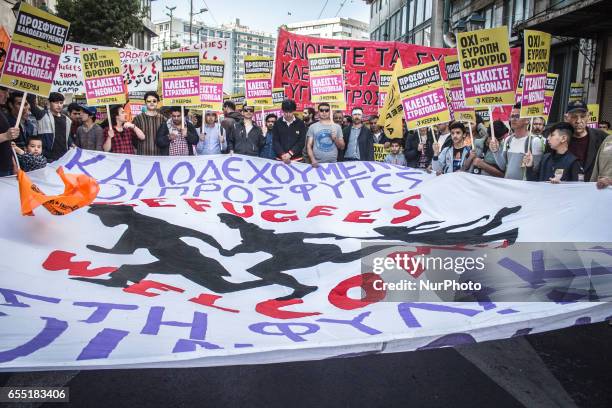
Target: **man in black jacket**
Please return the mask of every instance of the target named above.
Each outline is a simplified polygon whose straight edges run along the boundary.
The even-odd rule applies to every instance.
[[[586,104],[582,101],[573,101],[568,104],[565,116],[565,121],[571,124],[574,129],[574,134],[569,143],[569,150],[573,155],[577,157],[581,165],[584,170],[584,174],[580,176],[580,181],[590,181],[593,170],[594,163],[600,146],[608,134],[598,129],[587,127],[588,110]]]
[[[434,140],[431,132],[425,128],[423,132],[421,129],[414,131],[407,131],[405,134],[404,154],[408,167],[426,169],[431,165],[433,154],[433,147]]]
[[[230,153],[242,154],[252,156],[258,156],[260,149],[265,145],[265,137],[260,127],[252,120],[254,113],[254,107],[250,106],[244,106],[242,112],[243,120],[234,124],[232,131],[229,133],[228,142],[228,149]]]
[[[339,161],[374,161],[374,143],[373,136],[370,130],[362,124],[363,111],[361,108],[357,107],[352,110],[352,125],[344,128],[343,133],[346,148],[339,156]]]
[[[180,107],[175,106],[170,107],[171,117],[167,122],[161,124],[156,135],[156,143],[160,150],[161,155],[179,156],[186,155],[194,155],[194,148],[197,144],[199,139],[197,132],[194,126],[183,119]]]
[[[272,130],[273,136],[273,148],[277,157],[277,160],[281,160],[287,164],[293,161],[299,162],[303,161],[302,154],[305,144],[307,128],[302,120],[293,115],[296,109],[296,104],[293,100],[285,99],[281,106],[283,113],[282,117],[276,122]]]

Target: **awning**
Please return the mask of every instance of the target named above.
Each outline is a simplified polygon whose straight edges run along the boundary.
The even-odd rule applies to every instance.
[[[607,32],[612,32],[612,1],[606,0],[585,0],[575,2],[563,8],[558,8],[552,7],[523,22],[524,23],[518,26],[522,29],[532,29],[550,33],[554,35],[568,37],[579,37],[584,38],[595,37],[598,33]]]

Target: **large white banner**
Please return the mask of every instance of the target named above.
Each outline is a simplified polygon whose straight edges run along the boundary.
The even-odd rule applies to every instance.
[[[591,182],[556,185],[498,179],[461,173],[436,177],[417,170],[379,163],[349,162],[312,167],[243,156],[141,157],[72,149],[62,160],[28,175],[47,195],[63,191],[54,169],[61,164],[67,172],[90,174],[102,185],[96,204],[59,218],[37,208],[35,217],[20,217],[17,182],[14,178],[1,178],[0,282],[0,371],[149,367],[179,367],[282,362],[443,347],[509,337],[599,321],[612,317],[612,304],[603,302],[571,302],[583,296],[581,290],[559,294],[557,288],[547,293],[551,302],[527,302],[530,296],[504,302],[484,300],[461,302],[414,294],[401,301],[387,301],[384,292],[373,291],[376,263],[362,265],[362,243],[394,242],[410,254],[467,254],[476,248],[503,248],[523,243],[582,242],[612,242],[612,190],[597,191]],[[611,281],[612,251],[609,244],[578,252],[579,264],[560,269],[561,261],[538,249],[487,260],[487,273],[497,269],[520,290],[541,291],[545,282],[568,275],[588,290],[593,282]],[[437,278],[433,270],[405,271],[405,280],[413,282]]]
[[[135,96],[141,96],[148,91],[156,91],[158,87],[157,75],[161,68],[161,52],[121,48],[119,52],[124,71],[124,79],[128,87],[129,94]],[[81,51],[100,49],[112,49],[108,47],[94,45],[66,42],[60,58],[59,64],[53,84],[52,91],[63,93],[81,94],[85,93],[81,69],[80,56]],[[208,41],[181,48],[178,51],[198,50],[208,59],[218,59],[226,62],[226,74],[224,80],[224,89],[229,92],[231,88],[231,70],[230,45],[228,39],[212,39]]]

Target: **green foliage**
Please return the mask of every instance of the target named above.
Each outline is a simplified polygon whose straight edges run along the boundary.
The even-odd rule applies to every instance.
[[[142,20],[147,10],[140,10],[140,0],[57,0],[57,15],[71,23],[69,35],[69,40],[82,43],[118,47],[124,47],[134,33],[140,33],[143,29]]]

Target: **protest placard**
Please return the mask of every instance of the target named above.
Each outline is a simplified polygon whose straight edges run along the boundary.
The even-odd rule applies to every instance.
[[[199,52],[162,52],[162,70],[161,74],[162,84],[162,99],[165,106],[175,105],[180,106],[191,106],[200,104],[200,94],[199,83],[200,79],[199,56]]]
[[[579,101],[583,100],[584,96],[584,88],[582,83],[578,82],[574,82],[570,84],[569,102],[570,101]]]
[[[524,80],[522,93],[520,113],[521,117],[542,117],[544,113],[545,89],[550,55],[551,35],[543,32],[531,30],[524,30],[524,37],[525,62],[524,71]]]
[[[399,74],[403,69],[402,63],[401,59],[398,59],[393,69],[391,81],[383,107],[379,110],[379,122],[383,127],[385,134],[390,138],[399,138],[403,137],[403,125],[402,121],[403,115],[403,108],[400,96],[397,79]]]
[[[466,107],[461,80],[458,57],[455,55],[444,57],[447,80],[449,89],[449,93],[451,116],[453,120],[465,122],[475,123],[476,119],[474,107]]]
[[[437,61],[404,69],[398,74],[398,86],[406,122],[407,129],[416,129],[450,121],[450,114],[445,85],[439,63]]]
[[[10,36],[6,30],[4,26],[0,26],[0,72],[1,72],[10,42]]]
[[[86,92],[87,104],[91,106],[98,106],[112,104],[126,104],[126,89],[118,50],[96,50],[94,51],[85,51],[81,53],[81,62],[85,88]]]
[[[310,79],[311,102],[316,103],[325,102],[332,103],[338,103],[345,102],[344,89],[344,77],[342,65],[342,57],[340,53],[315,53],[308,56]]]
[[[266,116],[270,114],[275,114],[279,120],[282,115],[282,103],[285,98],[285,92],[284,88],[272,88],[272,105],[264,107],[255,111],[253,119],[258,125],[262,127],[265,125],[264,121]]]
[[[520,103],[522,99],[523,92],[524,78],[524,70],[522,69],[521,68],[519,78],[515,94],[515,103]]]
[[[218,111],[222,111],[223,97],[224,61],[200,59],[200,103],[199,108],[205,110]]]
[[[599,104],[587,104],[588,114],[587,123],[587,127],[595,128],[599,128]]]
[[[244,56],[245,87],[245,98],[247,106],[268,106],[272,104],[272,80],[273,60],[271,57],[259,56]]]
[[[513,105],[515,98],[515,90],[512,79],[512,68],[508,36],[508,29],[506,26],[480,30],[457,34],[457,46],[462,82],[466,105],[471,107],[501,105]]]
[[[375,143],[373,144],[374,148],[374,161],[380,162],[384,162],[385,158],[390,151],[391,150],[387,148],[386,149],[384,144]]]
[[[378,102],[378,106],[383,108],[385,101],[386,97],[389,91],[393,74],[393,71],[381,70],[379,73],[379,81]]]
[[[70,24],[62,19],[32,6],[24,2],[21,2],[12,39],[3,66],[3,71],[0,84],[13,89],[46,97],[49,95],[61,52],[67,37]]]
[[[548,73],[546,82],[545,91],[544,110],[543,117],[547,123],[550,113],[559,76],[558,74]]]

